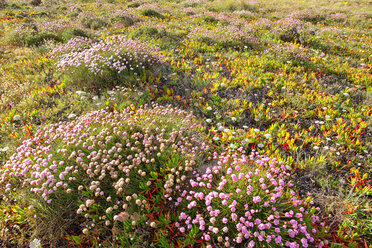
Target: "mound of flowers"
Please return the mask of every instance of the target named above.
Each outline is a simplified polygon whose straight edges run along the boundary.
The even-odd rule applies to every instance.
[[[229,247],[314,247],[314,235],[317,231],[314,227],[319,218],[315,214],[317,210],[313,205],[312,198],[300,199],[292,188],[293,184],[289,180],[290,174],[282,163],[270,158],[259,155],[253,151],[248,157],[244,152],[241,148],[236,151],[231,150],[218,156],[218,165],[206,168],[204,172],[194,171],[194,177],[189,180],[190,188],[182,190],[182,194],[177,200],[177,205],[182,208],[178,216],[179,220],[176,224],[180,232],[190,235],[196,230],[200,231],[201,238],[210,247],[214,245]]]
[[[72,215],[80,216],[81,232],[86,235],[91,234],[101,235],[109,230],[116,235],[126,237],[126,233],[133,233],[140,229],[142,234],[156,225],[156,216],[165,203],[164,192],[173,192],[178,184],[186,180],[186,176],[198,165],[201,152],[208,150],[199,131],[200,125],[190,113],[177,109],[155,105],[136,109],[129,107],[122,112],[101,110],[84,115],[71,122],[62,122],[48,126],[36,133],[33,139],[26,140],[0,171],[0,186],[6,189],[5,192],[10,192],[12,188],[22,187],[30,192],[31,197],[45,202],[49,207],[59,211],[67,206],[76,206],[70,210]],[[41,210],[37,202],[29,208],[39,208],[36,214]]]
[[[111,83],[123,81],[123,76],[130,75],[139,74],[146,70],[151,70],[163,63],[163,56],[159,53],[159,49],[146,43],[137,40],[129,39],[124,36],[112,36],[95,43],[92,39],[78,37],[71,40],[64,45],[49,52],[52,58],[57,59],[56,68],[64,72],[73,74],[76,82],[90,80],[82,86],[87,87],[93,86],[93,88],[98,88],[104,86],[104,83]]]

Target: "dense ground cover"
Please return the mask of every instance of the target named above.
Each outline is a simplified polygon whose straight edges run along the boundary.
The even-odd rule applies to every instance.
[[[183,1],[130,1],[108,0],[104,1],[0,0],[0,247],[302,247],[371,247],[372,240],[371,199],[371,69],[371,3],[367,1],[272,1],[187,0]]]

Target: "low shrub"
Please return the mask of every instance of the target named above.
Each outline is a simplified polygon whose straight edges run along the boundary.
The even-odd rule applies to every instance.
[[[210,6],[211,10],[220,11],[227,11],[231,12],[243,10],[249,10],[247,11],[257,12],[258,10],[258,6],[257,4],[252,2],[253,1],[241,0],[219,0],[217,1],[213,1]]]
[[[97,17],[87,15],[83,15],[83,17],[81,17],[80,21],[83,26],[87,28],[94,29],[92,30],[97,30],[105,27],[109,25],[108,24],[104,19]]]
[[[141,27],[135,30],[131,33],[129,35],[130,38],[152,38],[158,36],[159,32],[156,28],[152,27]]]
[[[43,2],[41,0],[31,0],[30,3],[30,4],[34,6],[38,6]]]
[[[134,16],[126,11],[121,11],[117,13],[116,13],[114,17],[111,18],[111,22],[113,23],[117,23],[122,25],[126,27],[132,26],[137,20],[136,19]]]
[[[31,34],[25,37],[24,44],[27,46],[39,46],[48,40],[53,40],[57,42],[62,42],[62,38],[53,33],[46,33],[43,32],[39,33],[35,34],[37,35]]]
[[[61,42],[62,38],[57,35],[58,34],[47,32],[39,32],[37,31],[37,27],[34,25],[30,25],[26,26],[24,25],[18,27],[14,30],[7,32],[5,38],[6,42],[12,45],[21,46],[38,46],[42,45],[45,41],[50,40],[56,41],[57,42]]]
[[[0,0],[0,9],[2,9],[8,6],[8,4],[6,0]]]
[[[305,21],[310,22],[314,24],[324,21],[326,19],[324,14],[318,12],[312,11],[305,9],[301,10],[292,12],[289,16],[291,18],[299,19]]]
[[[297,66],[310,66],[311,64],[311,60],[309,52],[304,48],[297,44],[287,43],[285,43],[280,45],[276,45],[266,50],[262,53],[265,56],[270,59],[279,61],[284,64],[290,64]]]
[[[128,4],[128,7],[131,8],[136,8],[140,6],[141,4],[138,2],[132,2]]]
[[[62,34],[62,36],[64,40],[69,40],[75,37],[89,37],[89,35],[83,30],[79,28],[73,28],[65,30]]]
[[[188,38],[198,40],[204,42],[208,44],[216,44],[225,48],[232,48],[240,50],[248,48],[255,48],[258,44],[258,39],[249,32],[243,29],[239,28],[235,26],[229,26],[225,27],[218,27],[214,29],[210,29],[203,27],[198,27],[194,29],[188,34]]]
[[[155,17],[160,19],[164,19],[166,17],[157,11],[152,9],[146,8],[148,9],[143,9],[140,13],[141,15],[149,17]]]

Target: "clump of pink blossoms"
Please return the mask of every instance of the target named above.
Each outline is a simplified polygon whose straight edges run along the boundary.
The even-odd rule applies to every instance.
[[[227,247],[241,246],[246,247],[275,247],[279,246],[290,247],[313,247],[316,229],[312,227],[319,219],[315,213],[317,209],[312,204],[311,198],[300,199],[292,188],[293,184],[289,180],[290,173],[286,171],[285,167],[282,162],[260,155],[253,151],[250,155],[246,155],[242,148],[237,151],[230,150],[218,156],[214,154],[218,164],[208,168],[202,173],[194,170],[194,177],[188,181],[190,185],[189,190],[183,190],[176,204],[182,207],[176,225],[181,233],[186,233],[195,228],[200,231],[201,238],[208,244],[217,244]]]

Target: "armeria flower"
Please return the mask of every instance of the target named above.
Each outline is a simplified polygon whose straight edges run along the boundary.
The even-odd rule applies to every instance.
[[[253,198],[253,202],[256,203],[260,202],[261,201],[261,197],[259,196],[254,196]]]

